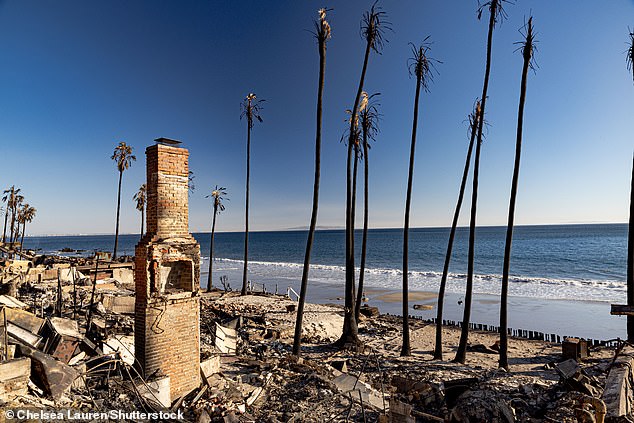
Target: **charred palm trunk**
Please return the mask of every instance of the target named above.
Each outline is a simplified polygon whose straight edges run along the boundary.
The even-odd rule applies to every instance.
[[[345,310],[342,336],[337,343],[342,346],[348,343],[358,343],[358,331],[357,322],[355,318],[355,299],[354,252],[354,223],[351,218],[352,216],[352,150],[354,141],[353,139],[356,128],[356,123],[359,103],[364,84],[364,80],[367,69],[371,47],[371,42],[367,41],[366,47],[361,75],[354,104],[351,112],[349,138],[347,148],[347,175],[346,182],[347,186],[346,205],[346,263],[345,286]]]
[[[630,191],[630,221],[627,244],[627,305],[634,306],[634,161],[633,159],[632,168],[632,181]],[[630,343],[634,341],[634,316],[627,316],[627,339]]]
[[[25,231],[26,221],[23,223],[22,230],[20,245],[20,251],[23,251],[23,244],[25,233]]]
[[[120,206],[122,178],[123,171],[120,170],[118,185],[118,193],[117,206],[116,221],[115,240],[113,254],[112,259],[115,260],[117,256],[118,241],[119,231]]]
[[[352,243],[351,247],[354,255],[354,245],[356,214],[356,204],[357,182],[358,171],[359,153],[359,145],[354,145],[353,172],[352,193],[351,216],[350,218],[352,223]],[[353,307],[356,303],[356,284],[354,283],[355,279],[353,274],[353,291],[352,293]],[[356,306],[353,310],[354,315],[356,316]]]
[[[508,313],[507,306],[509,276],[515,211],[521,154],[524,107],[525,105],[527,82],[527,76],[532,54],[532,17],[528,19],[526,41],[523,50],[523,57],[524,61],[523,65],[520,96],[518,112],[518,118],[514,167],[509,206],[509,211],[504,255],[502,285],[501,290],[500,323],[500,349],[499,366],[508,370],[508,324],[507,317]]]
[[[212,225],[210,243],[209,267],[208,271],[207,292],[211,292],[213,278],[212,277],[213,266],[214,254],[214,241],[215,229],[217,213],[218,204],[215,198],[214,203]]]
[[[368,185],[369,176],[368,149],[368,135],[366,130],[364,130],[363,137],[364,176],[364,209],[363,228],[360,263],[359,279],[355,309],[355,317],[358,322],[363,294],[364,282],[364,278],[366,259],[368,225],[369,205],[368,194],[369,190]]]
[[[407,356],[411,355],[409,326],[408,287],[408,254],[409,228],[411,201],[411,196],[413,180],[414,162],[418,116],[419,102],[421,83],[421,73],[417,74],[417,80],[414,106],[414,110],[411,145],[409,161],[408,184],[407,188],[405,212],[403,235],[403,273],[402,296],[403,330],[401,356]]]
[[[6,240],[6,232],[8,220],[9,210],[8,204],[5,211],[4,226],[2,240],[3,244]]]
[[[479,117],[479,103],[478,101],[471,124],[471,135],[467,154],[460,187],[459,195],[454,214],[448,242],[446,254],[438,297],[436,329],[436,341],[434,355],[434,359],[443,360],[442,335],[442,328],[444,301],[445,292],[452,252],[457,226],[465,191],[473,148],[477,132]]]
[[[311,218],[306,247],[300,290],[300,294],[297,309],[293,347],[292,353],[296,356],[300,355],[302,325],[305,302],[307,294],[307,289],[311,255],[317,221],[320,179],[321,155],[322,106],[325,80],[326,58],[326,38],[319,38],[319,51],[320,65],[318,87],[315,152],[315,167]]]
[[[491,63],[492,36],[495,23],[496,5],[499,0],[492,0],[492,5],[490,11],[490,16],[487,43],[486,65],[484,82],[481,100],[481,114],[478,126],[478,132],[473,174],[473,184],[469,234],[468,261],[468,267],[463,317],[460,340],[457,352],[454,361],[461,363],[465,363],[468,339],[473,289],[475,247],[475,235],[477,208],[479,166],[483,127],[485,116],[485,110],[490,72]]]
[[[16,234],[15,225],[17,213],[17,204],[13,206],[13,208],[11,217],[10,230],[10,241],[11,243],[15,242],[16,238]]]
[[[246,175],[246,184],[245,207],[245,226],[244,249],[244,253],[243,274],[241,294],[243,296],[247,294],[247,278],[248,256],[249,221],[249,194],[250,172],[250,143],[252,123],[252,117],[250,111],[248,111],[247,122],[248,127],[247,140],[247,152]]]

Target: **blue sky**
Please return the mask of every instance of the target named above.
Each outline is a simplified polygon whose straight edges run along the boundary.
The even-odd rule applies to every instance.
[[[39,214],[27,231],[33,234],[114,233],[117,173],[110,156],[119,140],[132,144],[138,159],[123,177],[121,231],[138,232],[139,217],[131,197],[145,178],[144,151],[158,136],[180,139],[191,152],[190,167],[195,173],[196,190],[190,197],[190,230],[209,231],[211,217],[210,202],[204,197],[216,183],[227,188],[230,200],[217,225],[220,231],[242,231],[244,218],[246,123],[240,120],[239,103],[250,91],[265,99],[262,124],[256,124],[252,135],[251,229],[272,230],[308,226],[312,194],[318,57],[316,43],[310,32],[319,7],[328,6],[333,39],[328,43],[319,226],[343,226],[345,191],[344,109],[352,107],[365,46],[359,36],[359,22],[370,1],[233,2],[207,1],[0,1],[0,145],[2,158],[0,186],[18,185]],[[634,133],[634,83],[624,64],[628,27],[634,27],[633,0],[589,1],[520,0],[506,6],[508,17],[494,32],[493,63],[487,108],[490,127],[482,151],[478,224],[505,225],[512,171],[522,59],[514,43],[520,39],[519,29],[531,11],[538,34],[537,72],[529,76],[523,152],[516,220],[520,224],[623,222],[627,220]],[[398,227],[402,225],[415,81],[408,76],[409,42],[418,43],[430,34],[433,43],[432,56],[443,62],[429,93],[422,96],[413,196],[411,226],[446,226],[450,224],[467,147],[466,117],[482,86],[488,21],[476,19],[477,1],[404,0],[380,2],[393,27],[382,55],[371,55],[365,89],[370,93],[381,92],[381,131],[370,153],[371,227]],[[468,223],[465,211],[460,224]]]

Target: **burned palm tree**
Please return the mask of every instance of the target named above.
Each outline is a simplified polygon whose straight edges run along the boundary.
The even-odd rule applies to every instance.
[[[133,198],[136,203],[136,208],[141,214],[141,222],[140,237],[142,238],[144,233],[145,211],[145,207],[147,200],[147,188],[145,183],[140,186],[138,191],[134,194]]]
[[[407,356],[411,355],[409,327],[408,302],[409,295],[408,276],[408,250],[411,197],[413,181],[414,163],[419,110],[419,104],[421,88],[429,93],[429,85],[433,79],[433,74],[435,70],[434,65],[437,61],[429,57],[429,53],[431,48],[431,44],[427,36],[422,43],[417,47],[412,44],[413,57],[409,59],[408,65],[410,74],[416,76],[416,84],[414,101],[412,131],[410,149],[408,179],[406,198],[404,223],[403,234],[403,272],[402,298],[403,328],[401,356]]]
[[[25,230],[26,224],[32,222],[35,217],[37,210],[31,206],[27,203],[22,206],[19,213],[19,221],[22,225],[22,230],[20,244],[20,250],[24,249],[23,248],[23,243],[25,234]]]
[[[634,306],[634,164],[633,162],[632,173],[631,187],[630,210],[628,236],[627,278],[627,294],[628,306]],[[634,79],[634,32],[630,31],[629,36],[630,37],[626,60],[627,68],[632,73]],[[629,342],[634,342],[634,316],[627,316],[627,336]]]
[[[2,242],[6,242],[6,233],[8,218],[15,210],[16,206],[19,202],[19,197],[21,197],[19,188],[16,189],[13,184],[11,187],[3,192],[2,202],[6,203],[5,209],[5,213],[4,228],[3,233]],[[10,232],[9,243],[12,237]]]
[[[527,78],[529,67],[534,69],[533,62],[534,52],[536,48],[533,30],[532,17],[529,17],[528,21],[521,31],[524,37],[524,41],[520,42],[523,59],[523,64],[518,112],[518,117],[514,166],[509,206],[508,220],[505,244],[501,293],[500,324],[500,347],[499,366],[508,370],[508,330],[507,313],[508,289],[510,267],[510,263],[515,211],[521,154],[524,110],[526,96],[527,82]]]
[[[300,353],[302,324],[304,307],[307,294],[308,277],[310,265],[310,261],[317,220],[320,180],[321,158],[322,105],[325,80],[326,52],[326,45],[331,36],[331,29],[329,24],[326,20],[327,9],[318,10],[319,18],[315,23],[315,36],[318,42],[319,62],[319,68],[316,121],[315,160],[315,167],[313,191],[313,198],[310,224],[305,253],[300,290],[300,294],[297,309],[293,347],[292,353],[298,357]]]
[[[226,188],[216,185],[214,189],[210,195],[206,196],[206,198],[213,197],[213,213],[211,234],[210,243],[210,249],[209,264],[207,286],[207,292],[211,292],[212,282],[212,275],[214,255],[214,239],[216,222],[216,218],[219,213],[225,210],[224,204],[222,203],[225,198],[223,196],[227,195]]]
[[[484,10],[488,8],[490,15],[488,29],[486,61],[485,74],[481,99],[481,115],[478,124],[478,131],[476,148],[476,152],[474,160],[473,181],[469,234],[467,277],[465,294],[464,309],[460,340],[454,361],[461,363],[465,362],[468,339],[471,309],[473,289],[475,246],[475,234],[477,210],[477,202],[479,178],[479,169],[484,121],[491,64],[492,37],[495,24],[507,16],[503,8],[503,3],[507,0],[491,0],[481,5],[478,9],[478,19],[480,19]]]
[[[248,257],[249,216],[249,196],[250,174],[250,154],[251,132],[255,119],[262,123],[260,112],[262,108],[262,103],[266,100],[257,100],[256,95],[250,92],[241,104],[241,119],[244,117],[247,121],[247,149],[246,172],[245,216],[245,227],[243,277],[242,284],[241,295],[247,295],[247,279]]]
[[[111,159],[115,161],[119,174],[117,203],[116,222],[115,239],[114,248],[112,257],[113,261],[117,256],[120,210],[120,203],[122,179],[123,172],[131,166],[131,162],[136,160],[136,158],[132,153],[133,148],[124,142],[120,142],[115,148]]]
[[[365,268],[366,260],[367,240],[369,216],[369,158],[370,140],[374,141],[378,130],[378,121],[380,115],[378,111],[378,104],[375,97],[380,95],[378,92],[368,97],[368,101],[362,111],[360,111],[361,141],[363,151],[361,156],[364,160],[364,211],[362,240],[359,275],[359,279],[355,309],[355,317],[358,322],[363,293]]]
[[[15,191],[10,205],[11,209],[10,237],[10,242],[12,243],[16,242],[19,235],[19,225],[18,220],[19,212],[24,200],[24,196],[18,193],[19,190]]]
[[[355,315],[354,236],[354,226],[352,205],[353,201],[353,190],[352,159],[355,135],[358,130],[357,126],[358,120],[357,116],[371,50],[380,54],[385,42],[384,35],[385,30],[390,29],[390,24],[386,20],[386,15],[375,2],[369,11],[364,14],[361,26],[361,34],[366,43],[363,65],[354,104],[351,109],[349,136],[347,147],[346,199],[346,237],[345,246],[346,254],[344,318],[342,335],[336,344],[343,346],[348,343],[358,344],[358,330]]]
[[[8,218],[13,208],[12,205],[14,201],[14,197],[20,190],[18,187],[17,191],[13,184],[9,189],[3,191],[3,195],[1,200],[5,203],[5,211],[4,226],[2,240],[3,243],[6,242],[6,232],[7,228]]]
[[[465,191],[471,159],[481,112],[480,107],[480,101],[476,101],[474,110],[469,117],[469,123],[470,139],[457,202],[454,214],[448,242],[444,265],[439,289],[437,307],[436,333],[436,337],[434,355],[434,359],[443,360],[442,337],[442,328],[444,301],[447,280],[457,226]]]

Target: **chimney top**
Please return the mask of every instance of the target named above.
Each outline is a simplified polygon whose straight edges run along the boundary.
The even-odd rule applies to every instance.
[[[159,144],[176,147],[183,142],[180,141],[162,137],[161,137],[154,140],[157,144]]]

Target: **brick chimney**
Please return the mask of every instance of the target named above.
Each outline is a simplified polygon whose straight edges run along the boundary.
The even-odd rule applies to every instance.
[[[159,137],[157,144],[146,148],[147,184],[147,232],[135,248],[135,283],[136,291],[135,314],[135,353],[141,373],[147,378],[153,375],[166,375],[170,377],[170,395],[173,400],[199,386],[200,380],[199,312],[200,246],[188,231],[188,150],[178,147],[179,142]]]

